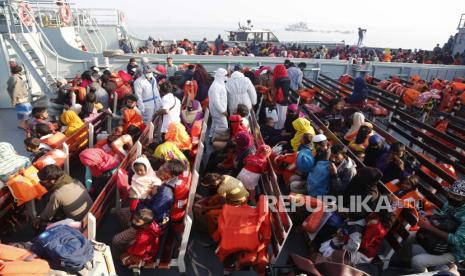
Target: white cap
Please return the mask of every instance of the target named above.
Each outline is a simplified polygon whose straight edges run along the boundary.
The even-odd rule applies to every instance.
[[[322,142],[327,140],[327,137],[326,136],[322,134],[319,134],[317,135],[312,138],[312,142],[317,143]]]
[[[150,60],[146,57],[144,57],[141,59],[143,63],[148,63],[149,61]]]

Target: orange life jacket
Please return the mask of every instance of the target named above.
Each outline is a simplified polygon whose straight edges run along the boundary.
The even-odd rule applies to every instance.
[[[407,107],[409,107],[413,106],[417,99],[420,95],[421,94],[420,92],[416,90],[411,88],[408,88],[404,91],[402,99],[404,103]]]
[[[39,182],[39,179],[37,175],[38,170],[34,167],[30,166],[23,171],[9,178],[6,184],[16,201],[18,206],[30,201],[34,199],[39,199],[48,192]]]
[[[25,258],[33,255],[33,253],[24,249],[19,248],[4,244],[0,244],[0,275],[12,275],[31,276],[48,275],[50,272],[50,268],[48,262],[42,259],[33,258],[32,260],[25,260]]]
[[[67,137],[61,132],[56,132],[56,133],[46,138],[40,138],[41,142],[51,147],[52,148],[57,148],[59,147],[66,141]]]
[[[443,95],[442,100],[440,105],[439,110],[443,112],[450,113],[455,105],[458,96],[457,95],[457,91],[454,91],[453,85],[448,87],[446,87],[443,91]]]
[[[321,225],[322,219],[324,216],[324,207],[322,202],[315,197],[307,196],[299,194],[291,193],[290,197],[292,201],[300,204],[304,204],[304,206],[308,206],[316,210],[310,214],[303,222],[302,226],[305,231],[309,233],[313,233],[317,231]],[[320,206],[322,208],[315,209]]]
[[[244,251],[257,254],[267,246],[271,238],[271,233],[270,216],[265,196],[261,194],[256,208],[246,205],[234,206],[227,204],[224,205],[218,221],[218,228],[213,236],[216,241],[220,242],[216,253],[220,260],[224,261],[227,256],[234,253]]]
[[[40,170],[46,166],[49,165],[55,165],[61,167],[63,166],[67,156],[66,153],[59,149],[54,149],[41,156],[33,165],[39,170]]]

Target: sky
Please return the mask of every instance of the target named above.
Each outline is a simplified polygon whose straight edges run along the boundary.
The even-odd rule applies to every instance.
[[[208,36],[221,32],[226,36],[225,30],[237,28],[237,22],[251,19],[256,27],[273,29],[280,40],[291,36],[294,40],[340,41],[345,40],[347,44],[356,43],[357,34],[345,35],[314,33],[310,34],[300,33],[286,34],[284,29],[287,25],[302,21],[308,23],[309,28],[323,30],[347,30],[356,31],[358,27],[367,28],[365,45],[372,47],[393,47],[431,49],[438,43],[442,44],[446,42],[450,35],[454,35],[462,12],[465,13],[465,0],[424,1],[412,0],[392,0],[388,1],[366,0],[349,1],[345,0],[326,0],[322,1],[302,0],[279,1],[275,0],[236,0],[232,1],[212,0],[186,0],[164,1],[142,0],[73,0],[80,8],[113,8],[125,11],[129,31],[137,35],[144,36],[151,35],[165,39],[178,39],[185,38],[200,39],[203,33]]]

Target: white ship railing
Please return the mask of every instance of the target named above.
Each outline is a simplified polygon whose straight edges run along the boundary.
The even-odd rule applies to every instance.
[[[44,72],[45,82],[47,82],[47,78],[46,74],[48,74],[47,63],[47,54],[43,50],[40,42],[43,38],[51,47],[52,51],[56,56],[55,62],[56,64],[56,75],[55,79],[50,73],[52,79],[55,81],[58,77],[59,71],[59,57],[58,53],[55,49],[52,44],[44,33],[40,26],[33,17],[33,24],[30,28],[23,23],[20,19],[19,13],[15,7],[10,6],[10,10],[13,14],[17,16],[19,21],[21,30],[21,34],[23,35],[25,34],[24,30],[26,29],[28,33],[34,33],[34,27],[38,31],[39,37],[38,35],[39,41],[38,43],[35,38],[31,38],[35,45],[34,49],[40,51],[44,59],[44,64],[45,68]],[[28,16],[32,16],[26,8],[25,10]],[[22,43],[16,40],[18,44]],[[10,35],[11,37],[11,32]]]

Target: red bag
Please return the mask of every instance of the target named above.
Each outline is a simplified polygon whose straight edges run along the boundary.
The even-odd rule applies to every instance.
[[[119,191],[121,200],[123,201],[129,198],[129,193],[130,187],[129,182],[128,175],[127,171],[123,168],[119,168],[117,171],[117,187]]]

